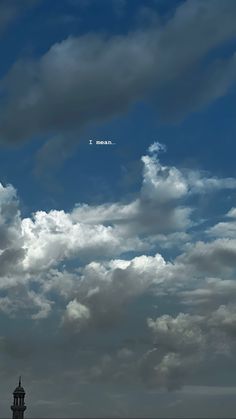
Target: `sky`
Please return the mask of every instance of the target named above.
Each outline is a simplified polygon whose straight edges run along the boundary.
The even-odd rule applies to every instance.
[[[234,418],[236,409],[236,168],[235,164],[236,40],[236,1],[231,0],[0,0],[0,346],[0,417],[11,417],[12,394],[20,374],[26,390],[27,418],[101,418]]]

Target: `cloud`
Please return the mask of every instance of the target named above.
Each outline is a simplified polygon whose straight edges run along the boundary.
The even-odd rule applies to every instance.
[[[64,324],[76,323],[74,305],[79,310],[81,305],[89,310],[89,321],[80,323],[84,326],[91,324],[99,326],[112,324],[117,321],[128,303],[149,292],[154,286],[156,295],[164,295],[169,292],[183,291],[188,276],[192,276],[193,280],[204,275],[231,275],[234,267],[235,239],[219,238],[211,242],[198,241],[184,246],[185,241],[191,241],[191,228],[196,224],[193,220],[193,208],[188,206],[188,200],[204,191],[208,193],[227,188],[235,188],[235,179],[222,179],[209,177],[204,173],[178,169],[172,166],[163,166],[158,155],[165,148],[157,142],[150,146],[147,155],[142,157],[143,167],[143,181],[138,195],[133,201],[125,202],[106,203],[96,206],[78,203],[69,213],[62,210],[37,211],[30,217],[22,218],[19,209],[19,204],[15,190],[12,186],[0,187],[0,210],[1,248],[0,289],[5,292],[0,299],[0,305],[2,310],[12,316],[16,314],[18,308],[37,320],[49,316],[53,309],[55,294],[61,298],[61,305],[65,311]],[[179,255],[174,261],[167,262],[161,254],[162,250],[174,250],[177,246]],[[127,253],[132,252],[127,259]],[[78,313],[78,323],[81,320]]]
[[[196,307],[201,307],[201,310],[208,311],[206,310],[216,309],[221,304],[235,303],[236,297],[236,283],[234,279],[228,279],[212,278],[210,277],[205,279],[205,281],[197,286],[197,288],[185,291],[181,291],[180,295],[185,303],[189,306]]]
[[[214,200],[218,197],[217,193],[226,188],[235,191],[235,178],[216,178],[207,173],[162,165],[160,152],[165,148],[156,142],[150,146],[146,155],[142,156],[143,178],[139,191],[134,199],[99,205],[80,203],[68,212],[62,210],[38,211],[26,218],[21,215],[16,190],[10,185],[0,187],[0,309],[9,328],[2,340],[3,365],[8,354],[4,343],[8,333],[21,333],[17,328],[18,320],[25,322],[29,341],[33,341],[32,333],[40,341],[42,332],[46,342],[43,346],[44,355],[35,355],[43,365],[34,365],[32,374],[45,375],[45,352],[50,351],[50,376],[54,376],[62,357],[67,360],[62,369],[64,374],[70,374],[89,384],[90,382],[122,386],[126,383],[140,383],[148,388],[175,390],[185,385],[207,384],[213,368],[229,371],[229,364],[234,362],[236,321],[235,308],[236,295],[235,274],[235,237],[234,232],[235,208],[227,209],[225,214],[214,226],[211,219],[201,224],[194,210],[198,195],[214,193]],[[40,346],[39,341],[31,351],[37,351]],[[180,222],[180,210],[184,215]]]
[[[200,325],[201,326],[203,319],[201,316],[191,316],[187,314],[180,313],[176,318],[166,315],[162,316],[154,321],[153,319],[148,319],[147,322],[148,326],[154,335],[156,344],[158,348],[162,348],[163,346],[170,352],[182,352],[186,354],[190,354],[198,348],[205,345],[205,340],[202,334]]]
[[[165,261],[158,253],[154,256],[142,256],[136,257],[128,261],[119,259],[112,260],[108,262],[92,262],[80,270],[80,275],[77,280],[77,286],[73,291],[72,295],[76,295],[77,301],[73,300],[67,305],[65,318],[69,320],[68,310],[78,306],[80,312],[81,304],[83,304],[83,310],[89,313],[89,317],[93,323],[98,327],[110,327],[117,322],[117,320],[130,302],[150,291],[151,285],[161,283],[164,279],[163,273],[165,266]],[[80,324],[81,320],[80,316],[75,315],[73,310],[72,317],[76,332],[77,322]]]
[[[210,325],[216,328],[218,328],[222,330],[227,334],[234,339],[235,339],[236,333],[236,311],[235,304],[229,304],[227,305],[220,305],[218,309],[214,312],[210,320]]]
[[[182,263],[186,266],[189,266],[196,271],[210,275],[219,275],[223,273],[224,275],[231,274],[234,269],[234,264],[236,248],[236,239],[228,239],[217,239],[211,242],[206,242],[200,241],[194,244],[193,245],[189,244],[189,250],[178,257],[176,261]]]
[[[143,183],[141,191],[143,201],[148,200],[152,197],[156,198],[160,203],[163,203],[180,198],[186,195],[188,190],[188,186],[186,180],[180,171],[174,167],[166,167],[161,165],[158,158],[157,159],[158,154],[161,150],[161,145],[158,143],[154,143],[149,149],[150,155],[143,156],[142,160],[144,164],[143,177]]]
[[[160,111],[170,118],[177,113],[186,114],[190,108],[190,97],[195,98],[191,106],[193,110],[226,93],[231,84],[235,81],[235,60],[234,55],[228,59],[217,61],[210,60],[208,65],[204,60],[210,52],[233,38],[236,34],[235,23],[236,8],[233,0],[224,1],[216,0],[213,4],[210,0],[204,1],[189,0],[178,5],[174,15],[161,26],[131,32],[126,35],[112,36],[103,36],[96,34],[89,34],[78,37],[70,37],[53,45],[43,56],[36,60],[22,60],[16,62],[3,81],[6,100],[2,109],[0,123],[0,137],[2,143],[18,143],[29,139],[39,134],[63,133],[65,150],[67,142],[67,133],[73,130],[80,130],[90,122],[102,121],[124,112],[137,101],[155,97]],[[181,100],[173,106],[173,95],[169,91],[171,85],[171,92],[181,91]],[[192,75],[196,71],[196,67],[200,68],[200,76],[196,85]],[[74,142],[78,142],[79,136],[75,135]],[[186,86],[181,82],[186,79]]]
[[[186,174],[188,178],[188,182],[191,189],[191,193],[194,194],[198,194],[207,193],[212,191],[216,191],[222,189],[235,189],[236,185],[236,179],[234,178],[223,178],[211,177],[202,171],[197,171],[189,170]]]
[[[18,279],[17,284],[12,284],[7,281],[7,278],[5,278],[6,282],[6,287],[9,291],[8,295],[4,297],[0,297],[0,310],[11,318],[15,318],[21,313],[22,318],[30,318],[33,320],[41,320],[48,317],[51,311],[53,305],[53,301],[48,300],[45,296],[39,294],[28,288],[27,283],[21,284]]]
[[[18,208],[18,200],[16,194],[16,190],[10,185],[5,187],[0,183],[0,229],[1,233],[0,238],[1,236],[0,243],[0,249],[4,249],[8,247],[20,239],[19,229],[20,225],[20,214]]]
[[[236,81],[235,73],[236,69],[236,52],[230,58],[224,59],[216,59],[206,68],[201,68],[197,67],[183,77],[181,77],[160,89],[156,98],[156,104],[160,110],[161,118],[166,121],[176,120],[177,121],[185,117],[186,113],[197,111],[214,101],[226,95],[229,89]]]
[[[64,260],[78,257],[82,260],[87,260],[101,258],[104,254],[108,257],[131,250],[140,250],[144,247],[142,243],[138,238],[126,237],[126,242],[124,242],[124,238],[116,227],[108,226],[101,224],[91,225],[81,222],[74,222],[69,214],[62,211],[52,211],[48,213],[39,210],[34,216],[34,219],[26,218],[22,220],[22,229],[25,249],[27,247],[27,252],[23,263],[24,269],[34,272],[46,270]]]
[[[188,314],[180,313],[175,318],[169,315],[164,315],[154,320],[150,318],[147,320],[147,324],[152,333],[155,345],[154,349],[148,351],[141,360],[140,367],[143,378],[148,385],[172,389],[176,389],[190,378],[194,369],[202,362],[205,355],[207,341],[207,337],[203,331],[202,326],[204,319],[200,316],[193,316]]]
[[[222,227],[221,222],[209,229],[210,233],[214,231],[214,238],[218,231],[220,238],[207,242],[188,243],[183,253],[174,260],[172,264],[166,264],[165,279],[160,286],[159,294],[165,301],[165,295],[174,296],[174,301],[179,300],[184,311],[175,315],[165,314],[155,318],[147,318],[147,324],[153,336],[153,348],[146,352],[140,362],[140,374],[148,386],[175,389],[185,384],[191,384],[193,379],[198,375],[197,370],[208,369],[207,365],[210,359],[218,365],[223,356],[227,365],[229,359],[233,362],[235,350],[236,316],[235,310],[236,288],[234,262],[235,241],[232,229]],[[226,215],[234,220],[234,207]],[[226,239],[229,231],[230,238]]]
[[[122,203],[104,204],[96,206],[89,206],[85,204],[78,204],[72,212],[72,216],[73,220],[90,224],[103,223],[107,225],[114,224],[124,233],[135,234],[146,234],[150,236],[157,234],[176,233],[185,231],[192,226],[191,216],[192,208],[187,205],[188,199],[194,196],[205,193],[210,193],[224,189],[235,189],[236,185],[236,180],[233,178],[222,178],[212,177],[201,171],[186,170],[180,170],[173,166],[165,166],[160,162],[159,153],[165,149],[160,143],[156,142],[149,147],[148,153],[141,158],[143,165],[143,179],[139,195],[136,200],[126,203]]]
[[[190,219],[191,209],[183,205],[177,199],[184,195],[184,191],[179,189],[186,187],[181,183],[182,174],[174,168],[163,167],[155,157],[144,156],[143,161],[144,165],[143,176],[143,183],[138,197],[133,201],[126,203],[103,204],[98,206],[77,205],[72,214],[72,218],[76,221],[84,220],[82,221],[89,224],[104,223],[107,225],[116,225],[118,231],[122,231],[123,235],[127,234],[131,236],[139,234],[152,235],[158,233],[163,233],[177,231],[184,231],[191,224]],[[187,187],[185,191],[187,197]]]
[[[23,247],[23,239],[21,229],[21,223],[20,212],[18,208],[19,203],[15,189],[10,185],[5,187],[0,183],[0,288],[5,285],[1,277],[10,276],[12,281],[12,277],[17,276],[19,265],[23,258],[25,253]]]
[[[63,319],[63,323],[71,325],[69,324],[75,325],[78,329],[79,331],[80,327],[90,319],[90,312],[89,308],[75,300],[73,300],[68,303],[66,307],[66,311]]]
[[[139,364],[141,376],[147,384],[152,387],[159,387],[171,390],[180,388],[184,384],[191,384],[198,369],[207,368],[207,363],[209,359],[217,361],[219,356],[232,357],[234,353],[235,349],[236,314],[234,305],[226,304],[228,305],[221,305],[215,310],[210,310],[206,313],[202,312],[202,315],[194,315],[187,313],[180,313],[175,317],[168,315],[162,315],[154,320],[150,318],[147,321],[148,326],[152,333],[155,346],[146,352],[141,359]]]
[[[232,208],[227,214],[227,218],[231,218],[231,220],[227,221],[222,221],[211,227],[207,231],[210,237],[214,237],[227,238],[234,239],[236,235],[236,222],[235,217],[236,209]]]

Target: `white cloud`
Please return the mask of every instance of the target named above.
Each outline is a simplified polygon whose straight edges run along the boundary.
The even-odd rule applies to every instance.
[[[28,314],[34,320],[47,317],[54,310],[59,313],[63,313],[64,325],[69,325],[78,332],[83,327],[101,327],[114,325],[129,303],[140,297],[151,293],[157,297],[171,295],[188,305],[189,301],[195,297],[199,304],[205,299],[211,300],[212,309],[217,310],[217,304],[224,301],[223,284],[219,283],[214,285],[206,280],[210,276],[224,274],[228,281],[232,281],[236,248],[234,239],[218,238],[214,241],[191,243],[191,231],[185,231],[192,226],[192,209],[187,204],[193,193],[234,186],[234,180],[211,178],[200,172],[192,172],[162,165],[158,153],[166,149],[158,141],[149,147],[148,155],[142,157],[143,165],[143,180],[139,194],[134,201],[109,203],[95,206],[80,203],[70,212],[52,210],[48,212],[38,211],[30,217],[22,219],[18,207],[18,202],[14,188],[10,186],[0,188],[0,222],[6,238],[2,243],[0,288],[4,293],[0,301],[1,310],[10,315],[15,315],[18,310]],[[171,262],[166,262],[159,249],[167,251],[174,249],[182,253]],[[233,284],[224,282],[225,288],[233,290]],[[133,255],[128,258],[122,255],[131,251]],[[156,256],[147,255],[151,250]],[[69,268],[72,260],[74,268]],[[171,338],[163,335],[166,341]],[[232,209],[228,216],[233,214]],[[140,251],[142,255],[136,256]]]
[[[187,179],[179,170],[174,167],[170,167],[162,166],[157,155],[162,146],[158,143],[154,143],[149,149],[150,155],[142,156],[143,166],[143,181],[140,193],[137,199],[126,204],[120,203],[106,204],[98,206],[77,205],[72,214],[72,218],[77,221],[83,220],[84,223],[106,223],[106,225],[117,225],[117,232],[120,231],[123,236],[131,236],[141,234],[151,235],[159,233],[163,233],[186,230],[191,224],[190,218],[191,210],[190,208],[176,201],[181,198],[187,196],[188,188]]]
[[[236,187],[236,179],[234,178],[225,178],[209,177],[208,178],[206,173],[198,171],[189,170],[187,173],[188,182],[189,186],[191,189],[191,193],[196,194],[206,193],[223,189],[235,189]]]
[[[158,158],[156,154],[160,149],[159,143],[155,144],[148,149],[153,153],[151,156],[146,155],[141,158],[144,164],[143,179],[143,185],[141,191],[141,198],[145,200],[150,199],[154,201],[154,203],[156,199],[160,204],[176,199],[180,198],[187,194],[188,188],[187,181],[179,170],[174,167],[166,167],[161,165]]]
[[[63,323],[66,324],[70,324],[74,325],[75,324],[77,329],[78,329],[85,324],[87,323],[90,318],[90,311],[88,307],[80,303],[76,300],[72,300],[74,301],[71,301],[67,304],[65,314],[63,318]]]
[[[231,209],[227,214],[228,218],[229,217],[235,218],[236,216],[236,208],[231,208]]]
[[[73,291],[73,295],[75,295],[79,303],[86,304],[90,311],[91,321],[98,326],[108,325],[112,326],[127,304],[136,298],[150,291],[151,285],[160,283],[164,280],[165,260],[158,254],[153,257],[144,255],[128,261],[119,259],[112,260],[108,262],[91,262],[82,269],[80,269],[80,274],[77,281],[77,287]],[[75,327],[76,325],[76,317],[75,320]]]
[[[70,214],[67,214],[63,211],[51,211],[47,213],[39,210],[34,216],[34,219],[27,218],[22,220],[22,232],[24,240],[24,246],[27,251],[26,256],[23,263],[24,269],[29,270],[41,271],[51,267],[66,259],[78,257],[82,259],[91,259],[101,257],[106,253],[106,257],[112,256],[130,250],[137,250],[142,249],[143,245],[138,238],[131,239],[127,236],[125,241],[117,228],[100,224],[90,224],[82,222],[75,222],[72,218]]]
[[[226,217],[231,219],[232,220],[222,221],[220,222],[208,229],[207,233],[208,233],[210,237],[217,237],[235,239],[236,237],[236,219],[235,221],[236,214],[236,210],[235,208],[231,208],[231,209],[226,215]]]
[[[85,204],[77,204],[71,215],[73,221],[88,224],[106,223],[104,225],[112,225],[117,227],[117,233],[127,237],[140,234],[145,234],[149,236],[149,242],[152,235],[171,233],[184,232],[193,225],[193,221],[191,220],[192,210],[187,204],[188,199],[195,195],[199,195],[216,191],[223,189],[235,189],[236,185],[236,180],[232,178],[223,179],[214,177],[207,177],[206,173],[198,171],[186,170],[180,170],[175,167],[162,165],[157,154],[166,149],[159,142],[155,142],[149,148],[149,154],[142,156],[143,168],[143,180],[139,195],[135,200],[127,203],[122,203],[118,202],[109,204],[104,204],[96,206],[89,206]]]

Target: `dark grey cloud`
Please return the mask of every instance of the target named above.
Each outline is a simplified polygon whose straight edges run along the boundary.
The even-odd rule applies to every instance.
[[[206,311],[210,309],[215,309],[221,305],[230,303],[234,304],[236,300],[236,284],[235,280],[231,279],[209,278],[200,285],[199,283],[197,287],[198,288],[180,292],[183,302],[189,306],[194,307],[198,310],[200,306],[202,311]]]
[[[142,358],[140,364],[141,372],[144,380],[149,386],[167,388],[171,390],[181,387],[185,384],[190,385],[194,383],[194,377],[197,378],[197,369],[206,368],[210,359],[217,364],[220,357],[225,358],[227,364],[227,358],[232,357],[235,351],[236,321],[234,304],[229,304],[217,306],[216,310],[209,306],[207,311],[202,310],[201,302],[196,312],[200,314],[179,313],[177,316],[163,315],[155,319],[148,318],[147,322],[148,326],[152,332],[155,346],[146,352]]]
[[[54,173],[58,171],[66,160],[72,155],[78,141],[79,135],[78,131],[73,134],[69,134],[65,136],[61,134],[54,136],[43,145],[38,151],[36,155],[34,173],[37,178],[45,183],[47,186],[49,188],[60,191],[61,189],[59,184],[55,182],[52,176],[52,172]]]
[[[200,68],[192,69],[192,72],[188,72],[185,76],[178,79],[159,89],[156,99],[156,103],[163,119],[167,121],[173,120],[178,120],[185,116],[187,108],[189,112],[197,110],[215,100],[225,95],[231,86],[236,80],[236,54],[234,53],[230,58],[222,60],[216,60],[207,67],[202,69]]]
[[[124,112],[137,101],[153,97],[158,103],[159,110],[166,116],[176,115],[176,107],[182,115],[189,110],[190,97],[194,97],[190,109],[195,109],[226,93],[234,80],[235,56],[220,62],[211,60],[207,65],[204,60],[208,53],[215,50],[225,42],[231,40],[236,34],[235,24],[236,12],[236,3],[232,0],[225,2],[218,0],[213,1],[189,0],[180,4],[173,16],[161,26],[154,26],[122,36],[103,36],[91,34],[76,38],[72,37],[53,45],[46,54],[37,60],[20,61],[15,64],[3,81],[7,100],[2,109],[0,121],[0,138],[2,143],[17,143],[28,139],[38,134],[48,134],[57,130],[68,131],[72,129],[80,129],[91,122],[102,121]],[[181,99],[172,108],[168,106],[173,100],[172,92],[181,91]],[[64,143],[67,144],[67,136],[64,132]],[[79,137],[75,137],[73,141],[77,142]]]

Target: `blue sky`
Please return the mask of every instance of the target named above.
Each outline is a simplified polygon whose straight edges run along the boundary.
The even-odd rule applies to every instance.
[[[0,5],[0,51],[1,55],[0,86],[0,338],[2,413],[9,416],[10,393],[18,375],[22,374],[27,393],[28,417],[210,417],[234,418],[236,385],[235,377],[236,295],[235,270],[236,244],[235,91],[236,57],[236,1],[186,0],[182,1],[146,0],[23,0],[1,0]],[[113,141],[114,145],[97,145],[96,140]]]

